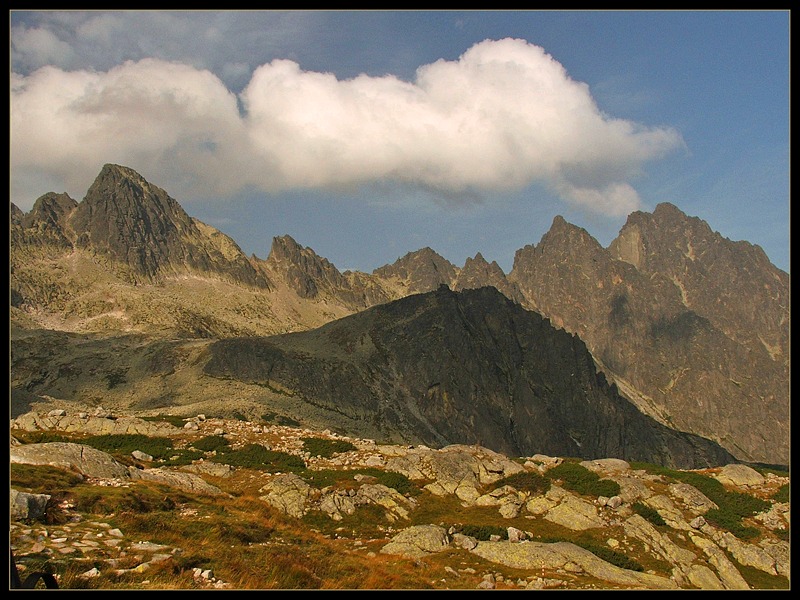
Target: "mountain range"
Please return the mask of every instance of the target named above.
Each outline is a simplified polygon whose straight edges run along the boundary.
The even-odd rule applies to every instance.
[[[11,415],[48,402],[119,406],[144,413],[195,412],[254,414],[411,443],[477,443],[516,454],[539,452],[592,458],[612,456],[671,464],[711,464],[731,456],[743,461],[789,464],[789,275],[772,265],[758,245],[727,240],[702,221],[665,202],[651,213],[633,212],[615,240],[605,249],[584,230],[557,217],[539,243],[518,249],[508,275],[478,254],[459,268],[426,247],[370,273],[343,271],[287,235],[274,239],[268,258],[247,257],[230,237],[188,215],[170,195],[127,167],[107,164],[79,203],[65,194],[45,193],[27,214],[10,205]]]

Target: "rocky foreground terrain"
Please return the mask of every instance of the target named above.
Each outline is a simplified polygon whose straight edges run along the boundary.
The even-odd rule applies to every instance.
[[[207,417],[145,419],[108,412],[99,407],[90,413],[60,410],[24,414],[11,421],[11,549],[22,576],[34,570],[53,570],[62,588],[133,589],[493,588],[504,589],[789,589],[789,474],[735,464],[694,471],[682,471],[616,459],[582,460],[540,455],[512,458],[476,445],[453,445],[435,449],[424,446],[390,445],[292,426]],[[133,451],[120,445],[105,451],[96,448],[100,439],[139,443]],[[738,506],[747,506],[747,516],[730,518]],[[167,447],[161,458],[151,449]]]

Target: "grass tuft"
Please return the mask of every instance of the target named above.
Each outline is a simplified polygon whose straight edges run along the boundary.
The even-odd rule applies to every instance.
[[[249,444],[238,450],[235,450],[216,456],[212,460],[223,464],[271,472],[302,472],[306,467],[305,462],[298,456],[283,452],[270,450],[259,444]]]
[[[620,493],[620,485],[612,480],[600,478],[597,474],[578,463],[565,461],[547,471],[545,476],[552,480],[561,480],[564,488],[584,495],[613,497]]]
[[[303,437],[303,450],[307,452],[312,456],[318,456],[324,458],[331,458],[336,454],[358,449],[352,443],[345,440],[339,440],[323,438],[309,437]]]

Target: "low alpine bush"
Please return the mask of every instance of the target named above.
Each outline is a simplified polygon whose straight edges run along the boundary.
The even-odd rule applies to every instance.
[[[561,480],[565,488],[583,495],[612,497],[620,493],[620,485],[611,480],[600,478],[597,474],[578,463],[566,461],[547,471],[546,476],[551,480]]]

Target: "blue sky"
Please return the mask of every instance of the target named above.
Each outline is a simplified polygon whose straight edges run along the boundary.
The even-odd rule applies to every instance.
[[[366,12],[330,11],[118,11],[11,11],[11,201],[26,211],[43,193],[65,191],[80,201],[105,162],[127,165],[172,195],[190,214],[230,235],[246,253],[266,258],[273,236],[288,234],[343,269],[370,271],[427,245],[458,266],[479,252],[509,272],[516,249],[539,242],[557,214],[586,229],[606,247],[633,210],[652,211],[659,202],[671,202],[728,238],[760,244],[775,265],[789,271],[789,13],[785,11],[610,11],[386,11]]]

